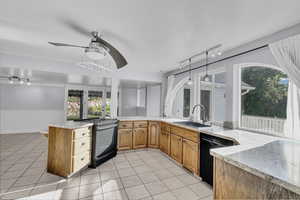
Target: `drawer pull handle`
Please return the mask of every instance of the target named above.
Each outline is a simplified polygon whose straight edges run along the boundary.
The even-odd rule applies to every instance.
[[[82,133],[82,136],[85,136],[86,134],[87,133]]]
[[[84,142],[80,144],[83,146],[86,144]]]
[[[85,160],[84,159],[84,158],[85,157],[81,158],[81,161]]]

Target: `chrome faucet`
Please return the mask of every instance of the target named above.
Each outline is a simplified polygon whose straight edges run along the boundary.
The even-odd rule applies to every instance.
[[[207,115],[205,106],[201,104],[197,104],[195,105],[194,105],[192,110],[192,114],[194,114],[196,108],[199,107],[200,109],[200,117],[201,115],[201,111],[204,115],[203,116],[202,122],[203,120],[203,123],[208,122],[208,116]]]

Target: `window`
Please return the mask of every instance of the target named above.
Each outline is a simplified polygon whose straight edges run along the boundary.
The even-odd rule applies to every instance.
[[[254,130],[271,134],[279,135],[283,135],[284,129],[284,124],[286,116],[287,97],[288,85],[288,79],[287,75],[282,72],[272,68],[253,66],[255,67],[248,67],[242,68],[241,75],[241,121],[240,126],[247,129]]]
[[[108,118],[111,114],[111,92],[106,92],[106,102],[105,106],[106,116],[108,116]]]
[[[80,119],[82,118],[83,110],[83,91],[77,90],[69,90],[68,92],[67,109],[67,120],[71,120]]]
[[[190,116],[190,103],[191,89],[187,88],[184,88],[183,101],[183,117],[186,118]]]
[[[102,115],[103,98],[103,94],[102,91],[89,91],[88,94],[88,118],[90,118],[101,117]]]
[[[201,100],[199,101],[201,101],[201,105],[205,106],[204,107],[204,109],[202,109],[201,114],[201,120],[206,121],[212,120],[211,119],[210,115],[211,111],[211,91],[209,90],[201,90],[200,95]]]

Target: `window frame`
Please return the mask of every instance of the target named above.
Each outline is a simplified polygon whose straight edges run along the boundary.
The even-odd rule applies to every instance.
[[[111,89],[110,87],[100,86],[99,87],[95,86],[91,86],[75,85],[66,85],[65,88],[65,93],[64,112],[64,119],[67,121],[68,95],[68,91],[71,90],[82,90],[83,92],[83,103],[82,110],[83,108],[82,115],[82,119],[86,119],[88,116],[88,92],[91,91],[97,91],[102,92],[103,96],[103,102],[102,109],[104,108],[103,106],[106,106],[106,92],[111,91]],[[105,116],[106,113],[102,113],[102,115],[101,117]]]
[[[242,122],[242,103],[241,105],[242,97],[241,85],[242,79],[242,70],[243,68],[252,67],[256,67],[269,68],[280,71],[284,73],[285,73],[282,69],[274,65],[263,63],[243,63],[235,65],[235,66],[237,70],[237,76],[236,74],[238,81],[238,86],[234,89],[238,89],[237,94],[237,104],[235,107],[237,111],[238,121],[237,128],[241,130],[243,130],[255,132],[274,136],[274,134],[271,134],[263,132],[262,131],[249,129],[241,126]]]

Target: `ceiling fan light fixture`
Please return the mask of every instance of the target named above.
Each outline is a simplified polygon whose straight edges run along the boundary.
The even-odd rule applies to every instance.
[[[97,48],[91,47],[88,48],[87,49],[86,47],[85,52],[87,56],[88,57],[93,60],[100,60],[104,59],[105,55],[106,57],[106,53],[104,49],[105,48],[99,47]]]

